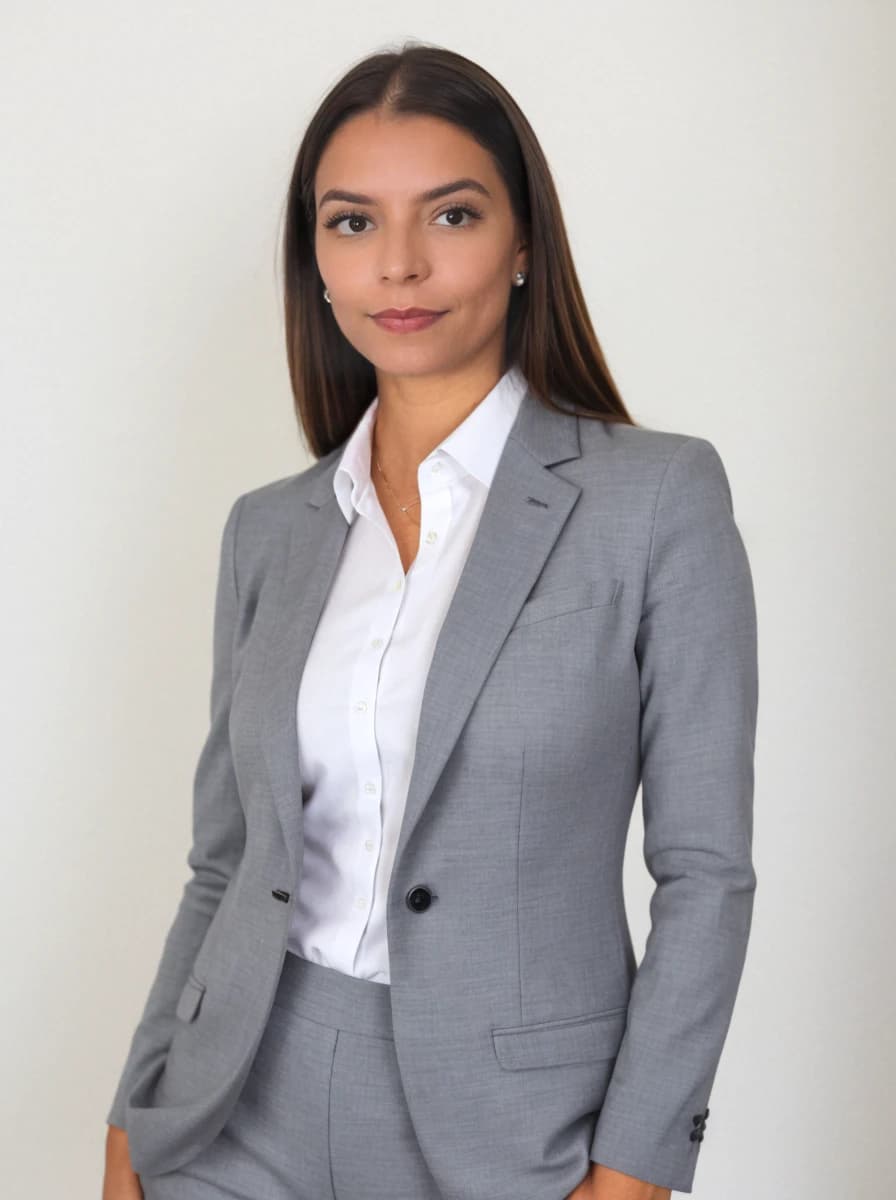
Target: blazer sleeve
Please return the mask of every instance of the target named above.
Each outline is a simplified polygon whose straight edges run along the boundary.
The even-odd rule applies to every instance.
[[[645,863],[656,885],[650,901],[651,928],[631,990],[626,1028],[591,1143],[590,1159],[662,1187],[691,1193],[699,1150],[708,1120],[710,1092],[730,1022],[745,960],[756,882],[752,856],[754,757],[758,694],[756,609],[750,567],[734,517],[729,483],[719,454],[708,440],[689,436],[670,458],[658,490],[642,611],[635,648],[640,674],[641,712],[640,744]]]
[[[221,541],[214,614],[212,678],[210,700],[210,725],[195,771],[193,785],[193,841],[186,860],[191,872],[169,931],[143,1013],[136,1028],[106,1122],[126,1129],[126,1104],[138,1086],[143,1094],[150,1088],[164,1062],[175,1028],[175,1005],[229,881],[242,856],[245,843],[245,822],[231,757],[228,726],[233,682],[233,645],[237,624],[238,600],[235,564],[235,540],[243,495],[234,502],[225,523]]]

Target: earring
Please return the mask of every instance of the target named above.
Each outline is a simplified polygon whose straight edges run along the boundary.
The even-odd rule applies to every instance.
[[[525,283],[526,279],[526,274],[522,272],[517,272],[514,276],[514,286],[521,286]]]
[[[323,295],[326,302],[331,304],[332,302],[327,288],[324,288]]]

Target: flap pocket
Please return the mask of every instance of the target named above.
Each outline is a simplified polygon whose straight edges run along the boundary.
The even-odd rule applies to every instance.
[[[586,579],[536,595],[524,603],[514,624],[513,629],[565,613],[614,604],[621,586],[621,581],[615,578],[605,577],[598,579]]]
[[[493,1028],[491,1032],[496,1056],[501,1066],[507,1069],[518,1069],[575,1063],[613,1058],[616,1054],[625,1031],[628,1005],[593,1014],[562,1020],[517,1027]]]
[[[191,973],[188,977],[179,997],[176,1008],[176,1015],[181,1021],[189,1022],[193,1020],[197,1014],[206,985]]]

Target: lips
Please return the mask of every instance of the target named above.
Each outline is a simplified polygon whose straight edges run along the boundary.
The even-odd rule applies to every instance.
[[[418,317],[428,317],[441,315],[440,311],[416,307],[411,307],[403,309],[391,308],[372,314],[376,318],[384,318],[395,320],[408,319]]]
[[[373,315],[374,320],[380,328],[391,332],[407,334],[427,329],[439,320],[445,314],[437,311],[415,308],[401,310],[389,309]]]

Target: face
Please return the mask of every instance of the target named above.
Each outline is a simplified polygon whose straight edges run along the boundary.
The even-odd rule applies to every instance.
[[[315,174],[315,249],[320,275],[330,294],[333,318],[352,345],[376,367],[378,376],[404,377],[449,374],[492,359],[497,369],[502,361],[506,320],[515,272],[528,270],[527,255],[505,186],[488,153],[464,131],[448,122],[427,116],[387,116],[367,111],[342,125],[329,141]],[[410,307],[433,309],[444,314],[424,328],[400,332],[381,327],[372,316],[385,309]],[[468,182],[427,199],[421,194],[463,180]]]

